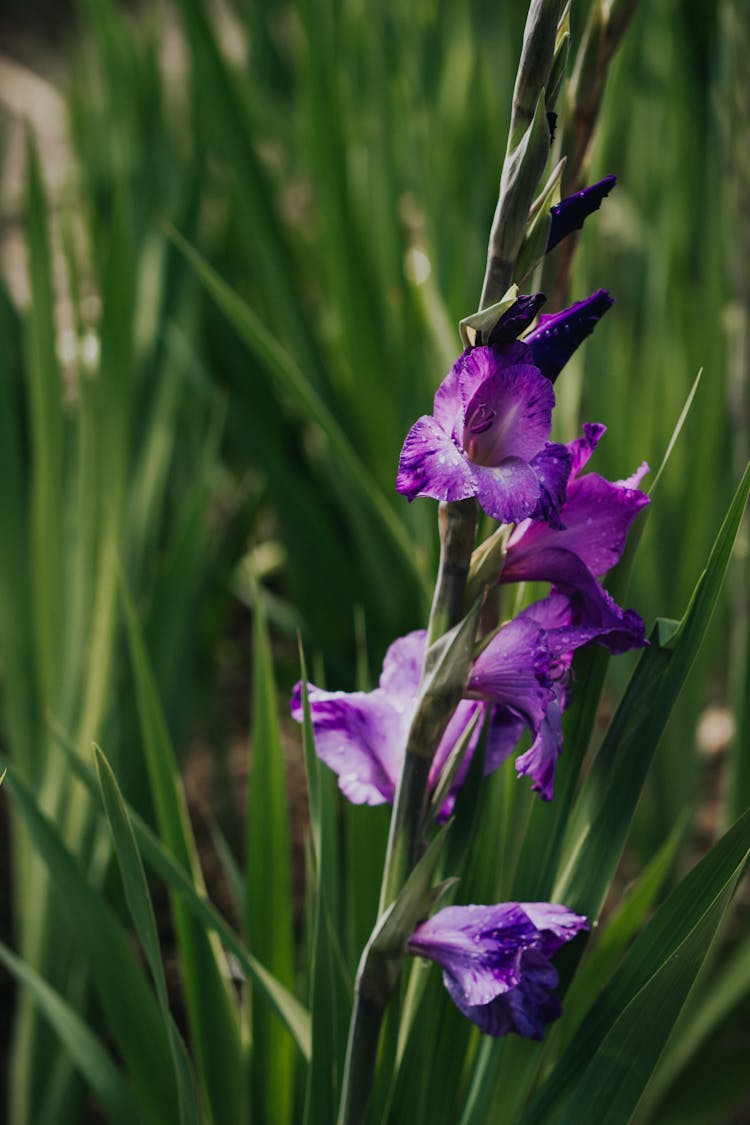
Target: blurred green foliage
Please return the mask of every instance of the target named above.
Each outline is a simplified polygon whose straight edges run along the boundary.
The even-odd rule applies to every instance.
[[[425,622],[437,555],[433,504],[397,497],[393,487],[400,444],[460,347],[456,322],[477,307],[526,5],[432,3],[363,5],[357,0],[236,0],[219,14],[201,0],[124,11],[112,0],[82,0],[66,90],[75,173],[64,203],[50,199],[31,137],[27,174],[28,309],[0,293],[0,632],[4,752],[88,880],[115,904],[106,932],[123,948],[126,908],[112,878],[107,830],[89,788],[76,781],[48,718],[61,725],[85,765],[92,739],[102,744],[127,801],[189,868],[195,845],[182,822],[177,767],[153,748],[174,744],[178,760],[196,728],[228,772],[228,744],[245,706],[220,694],[251,650],[243,605],[266,604],[284,692],[296,676],[296,630],[332,687],[360,687],[392,638]],[[586,228],[571,280],[570,300],[605,285],[618,302],[557,384],[559,439],[570,440],[583,418],[610,426],[594,467],[607,476],[626,477],[644,457],[656,471],[699,367],[704,371],[694,406],[657,489],[631,576],[627,601],[647,618],[682,616],[747,459],[750,131],[744,70],[750,33],[741,1],[684,5],[641,5],[614,63],[588,167],[590,178],[616,172],[619,186]],[[659,747],[636,813],[621,881],[641,873],[688,809],[701,828],[683,833],[676,868],[686,868],[750,804],[747,526],[743,526],[715,621]],[[122,1030],[117,983],[108,978],[101,943],[82,947],[16,812],[12,840],[16,949],[71,1005],[48,1016],[81,1047],[73,1059],[103,1103],[117,1104],[118,1084],[74,1018],[104,1012],[122,1032],[117,1048],[142,1080],[152,1120],[180,1091]],[[741,912],[718,930],[735,951],[715,993],[703,976],[639,1120],[717,1121],[683,1096],[685,1068],[710,1084],[720,1058],[727,1109],[748,1103],[743,1061],[724,1048],[741,1040],[748,1009],[747,928]],[[310,910],[318,926],[309,975],[338,982],[328,1020],[332,1041],[341,1036],[348,976],[376,911],[377,889],[361,873],[377,865],[386,820],[374,809],[365,827],[347,808],[342,815],[342,855],[317,853],[317,865],[352,866],[344,904],[332,876]],[[230,1013],[220,956],[186,909],[177,908],[180,954],[206,988],[189,1000],[187,1019],[215,1121],[232,1120],[241,1095],[212,1064],[200,1005],[214,1005],[229,1062],[253,1033],[279,1074],[289,1075],[300,1060],[262,1012]],[[67,1056],[25,992],[18,992],[9,1119],[18,1125],[79,1120],[84,1097]],[[280,748],[265,633],[256,632],[255,738]],[[294,985],[289,959],[296,919],[279,916],[256,940],[285,988]],[[511,886],[515,871],[503,868],[514,823],[523,823],[530,806],[503,773],[490,794],[510,811],[501,832],[498,883]],[[427,993],[446,1070],[469,1071],[477,1046],[450,1060],[456,1023],[437,987]],[[709,758],[696,746],[697,721],[710,703],[733,715],[736,733]],[[291,1120],[320,1095],[299,1084],[255,1105],[256,1119]],[[252,765],[275,795],[264,811],[272,834],[286,850],[277,758]],[[249,875],[236,907],[254,952],[252,914],[262,893]],[[144,635],[130,621],[132,671],[124,638],[120,587],[131,591]],[[332,779],[321,772],[316,817],[335,819]],[[624,660],[607,681],[603,704],[611,709],[634,662]],[[434,1095],[417,1085],[404,1103],[417,1121],[434,1105]],[[174,1038],[161,1026],[154,1058],[179,1060]],[[573,4],[573,53],[590,6]],[[320,936],[329,917],[340,920],[339,945]],[[145,983],[131,962],[123,975],[145,996]],[[68,867],[57,867],[81,899],[91,902]],[[506,1048],[506,1075],[524,1053],[523,1045]],[[143,1000],[149,1026],[158,1027],[158,1005]],[[210,265],[196,267],[181,237]]]

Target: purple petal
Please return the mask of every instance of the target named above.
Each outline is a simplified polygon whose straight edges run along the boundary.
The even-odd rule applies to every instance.
[[[515,529],[508,544],[508,562],[514,566],[513,560],[552,547],[569,551],[576,555],[596,577],[601,577],[619,561],[623,553],[629,528],[637,515],[650,501],[646,494],[621,482],[611,482],[595,473],[589,473],[568,483],[567,496],[560,513],[565,528],[552,531],[547,524],[540,522],[529,523]]]
[[[385,655],[378,685],[388,693],[394,707],[400,708],[403,703],[407,703],[409,708],[413,708],[420,682],[426,642],[426,630],[416,630],[395,640],[389,647]]]
[[[431,790],[440,776],[448,758],[463,734],[476,712],[483,710],[485,704],[462,699],[450,720],[436,752],[430,771],[429,786]],[[457,792],[464,780],[480,737],[482,725],[479,720],[472,734],[461,766],[457,773],[452,790],[453,796]]]
[[[532,790],[539,793],[543,800],[549,801],[553,798],[556,761],[563,749],[562,716],[565,701],[566,687],[565,683],[555,683],[554,698],[548,703],[545,715],[538,732],[530,748],[516,760],[515,766],[518,776],[530,776],[533,781]]]
[[[557,984],[557,973],[547,958],[589,924],[587,920],[564,907],[545,903],[505,903],[492,906],[447,907],[418,927],[408,943],[411,952],[433,960],[442,966],[444,983],[451,997],[462,1012],[488,1034],[502,1035],[511,1031],[534,1038],[541,1037],[543,1025],[560,1015],[560,1003],[551,993]]]
[[[645,644],[643,620],[631,610],[622,610],[598,582],[579,557],[570,551],[546,546],[540,550],[530,551],[512,558],[510,548],[506,560],[506,565],[501,576],[501,582],[520,581],[548,581],[571,597],[574,610],[574,625],[592,627],[596,635],[585,639],[596,639],[612,652],[622,652]],[[571,633],[562,643],[569,644],[573,637]]]
[[[492,707],[487,733],[487,740],[484,769],[485,775],[491,774],[513,753],[527,725],[526,721],[505,706],[497,705]]]
[[[564,527],[561,516],[561,510],[565,500],[567,482],[569,477],[571,464],[570,455],[566,447],[556,443],[547,443],[546,447],[531,460],[530,466],[536,474],[539,482],[540,496],[537,509],[532,518],[544,521],[554,528],[559,529]]]
[[[567,907],[560,904],[541,902],[521,903],[521,907],[540,933],[540,942],[538,947],[545,956],[551,956],[566,943],[571,940],[583,929],[589,929],[586,918],[573,912]]]
[[[598,322],[614,302],[607,290],[599,289],[589,297],[555,314],[541,315],[538,326],[522,341],[529,347],[533,362],[545,377],[553,382],[578,346],[592,333]]]
[[[532,622],[516,618],[502,628],[476,660],[468,682],[467,695],[508,707],[536,731],[543,718],[551,693],[549,674],[551,659],[543,631]]]
[[[494,347],[500,347],[517,339],[520,334],[529,327],[546,301],[546,297],[542,292],[528,295],[520,295],[512,306],[500,318],[490,334],[487,343]]]
[[[417,928],[409,941],[410,951],[438,962],[444,969],[446,986],[453,997],[459,995],[464,1002],[473,1005],[486,1003],[518,984],[521,978],[520,956],[524,949],[533,946],[538,936],[536,929],[519,904],[507,903],[494,906],[455,906],[445,908]]]
[[[557,970],[536,950],[528,950],[521,957],[522,979],[515,988],[497,997],[490,1004],[471,1006],[451,995],[460,1011],[485,1033],[498,1038],[511,1032],[537,1040],[542,1040],[545,1025],[560,1017],[562,1009],[559,999],[552,993],[558,982]]]
[[[397,491],[407,496],[410,501],[419,496],[426,496],[441,500],[454,501],[476,496],[477,490],[474,469],[463,453],[435,420],[429,416],[423,416],[412,427],[407,435],[401,454],[396,481]]]
[[[501,362],[500,354],[489,348],[477,348],[470,354],[485,353],[494,359],[494,370],[485,373],[481,381],[470,378],[468,369],[461,385],[465,404],[462,443],[470,459],[476,464],[484,466],[498,466],[507,458],[531,459],[543,447],[549,436],[555,397],[549,381],[543,378],[535,367],[528,364],[507,365]]]
[[[600,423],[583,423],[583,436],[569,443],[567,447],[572,457],[571,478],[575,478],[587,463],[606,431],[607,427]]]
[[[496,467],[476,466],[477,496],[483,510],[491,517],[503,523],[515,523],[534,515],[547,513],[557,521],[554,507],[538,474],[530,464],[519,458],[508,458]]]
[[[379,689],[369,693],[327,692],[308,684],[308,695],[317,755],[339,776],[339,788],[352,803],[374,805],[388,802],[392,803],[403,760],[405,741],[411,714],[394,708],[385,692]],[[302,722],[301,684],[296,684],[291,703],[291,714],[298,722]]]
[[[609,175],[596,183],[566,198],[551,208],[551,224],[547,247],[548,252],[575,229],[581,229],[586,218],[600,206],[602,199],[607,196],[616,183],[616,176]]]

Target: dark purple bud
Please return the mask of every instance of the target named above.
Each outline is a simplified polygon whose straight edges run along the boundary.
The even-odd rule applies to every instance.
[[[609,175],[594,184],[566,198],[551,208],[551,223],[547,246],[547,253],[574,230],[581,229],[586,218],[594,211],[598,209],[602,201],[609,193],[616,183],[616,176]]]
[[[531,324],[546,301],[544,293],[536,293],[527,295],[520,295],[512,306],[500,318],[490,334],[488,342],[492,347],[500,347],[513,341]]]
[[[541,315],[538,326],[522,341],[531,351],[532,361],[542,374],[553,382],[575,350],[593,331],[597,323],[615,301],[605,289],[599,289],[589,297],[555,314]]]

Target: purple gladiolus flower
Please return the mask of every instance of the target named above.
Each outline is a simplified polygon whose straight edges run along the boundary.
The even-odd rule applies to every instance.
[[[415,631],[395,641],[386,653],[378,688],[368,692],[328,692],[308,684],[308,695],[317,754],[338,776],[340,789],[352,803],[374,805],[393,802],[404,759],[407,736],[416,705],[426,640],[425,631]],[[465,700],[460,702],[446,729],[433,761],[429,780],[430,788],[434,785],[448,757],[477,710],[484,708],[482,703]],[[479,737],[480,723],[474,731],[453,787],[453,795],[462,784]],[[290,713],[299,723],[303,717],[301,683],[297,683],[292,696]],[[452,795],[443,810],[443,817],[451,814],[453,799]]]
[[[547,246],[547,253],[574,230],[582,228],[585,219],[594,211],[598,209],[603,199],[609,194],[616,182],[616,176],[609,175],[594,184],[566,198],[551,208],[551,223]]]
[[[599,289],[588,297],[557,313],[541,315],[537,326],[522,341],[528,347],[531,360],[545,376],[553,383],[577,347],[591,334],[601,318],[614,303],[613,299],[605,289]]]
[[[607,428],[597,424],[585,424],[583,437],[568,445],[572,466],[561,516],[564,527],[553,531],[540,521],[528,520],[518,525],[510,535],[505,563],[500,579],[502,583],[521,581],[550,581],[554,588],[569,595],[574,609],[573,624],[598,631],[597,639],[613,652],[621,652],[645,644],[643,622],[634,611],[621,609],[597,581],[618,562],[623,552],[628,529],[638,513],[650,500],[637,486],[649,468],[645,462],[626,480],[611,482],[595,473],[578,476]]]
[[[562,1011],[559,999],[552,994],[558,982],[557,972],[549,960],[558,949],[588,927],[588,920],[562,905],[545,903],[504,903],[490,906],[454,906],[443,909],[416,929],[409,940],[410,952],[437,962],[442,968],[445,987],[458,1009],[488,1035],[501,1036],[511,1032],[535,1039],[542,1039],[544,1025],[558,1018]]]
[[[560,527],[559,512],[571,460],[565,447],[548,441],[555,397],[550,383],[526,357],[525,349],[520,345],[502,350],[484,346],[463,352],[435,394],[433,415],[420,417],[408,433],[401,453],[396,488],[410,500],[423,495],[447,502],[476,497],[487,515],[504,522],[516,522],[531,517]]]

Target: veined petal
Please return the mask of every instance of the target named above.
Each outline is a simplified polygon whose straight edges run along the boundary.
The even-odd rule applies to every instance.
[[[392,703],[396,707],[403,702],[407,703],[409,710],[413,709],[420,681],[426,642],[426,630],[415,630],[404,636],[396,639],[389,647],[385,655],[379,682],[380,687],[387,692]]]
[[[479,382],[466,376],[461,382],[464,401],[464,425],[462,445],[475,465],[495,466],[511,456],[529,460],[543,447],[549,436],[555,397],[550,384],[532,364],[507,364],[500,362],[500,354],[489,348],[477,348],[470,354],[484,353],[495,360],[495,370],[488,370],[488,363],[483,363],[484,378]]]
[[[422,416],[412,427],[407,435],[401,454],[396,481],[397,491],[407,496],[410,501],[419,496],[428,496],[439,500],[454,501],[476,496],[477,490],[474,469],[466,457],[435,419],[429,416]]]
[[[517,758],[515,765],[518,776],[530,776],[533,782],[532,787],[533,791],[538,792],[543,800],[550,801],[553,797],[556,762],[563,749],[562,717],[566,690],[565,684],[558,682],[554,688],[554,698],[548,703],[544,718],[530,748]]]
[[[441,964],[445,987],[460,1010],[486,1033],[498,1036],[512,1031],[533,1038],[541,1037],[544,1025],[561,1014],[559,1002],[550,992],[557,986],[557,973],[547,958],[589,924],[587,920],[564,907],[546,903],[503,903],[492,906],[447,907],[418,927],[409,941],[410,951]]]
[[[521,557],[551,547],[570,551],[578,557],[595,577],[601,577],[617,563],[622,556],[629,528],[637,515],[650,501],[644,492],[618,482],[611,482],[595,473],[588,473],[568,483],[567,496],[561,510],[562,528],[553,530],[544,522],[527,523],[513,531],[508,546],[508,556]]]
[[[621,652],[644,645],[645,641],[643,621],[633,610],[622,610],[599,583],[579,557],[571,551],[553,547],[544,548],[511,556],[510,547],[506,559],[506,565],[501,576],[501,582],[522,581],[549,581],[559,590],[570,596],[574,614],[573,624],[596,628],[597,636],[587,638],[597,640],[612,652]]]
[[[532,622],[516,618],[501,629],[476,660],[469,679],[466,695],[508,707],[519,716],[536,732],[541,722],[551,695],[550,678],[551,658],[543,631]]]
[[[583,436],[576,439],[566,445],[572,457],[571,474],[571,479],[575,478],[586,464],[597,447],[601,439],[606,432],[607,427],[600,423],[583,423]]]
[[[536,474],[540,487],[540,496],[537,509],[532,518],[536,520],[542,520],[552,528],[559,529],[564,528],[561,513],[566,494],[566,485],[570,474],[571,458],[566,446],[548,442],[543,450],[532,459],[530,466]]]
[[[387,694],[380,689],[367,693],[326,692],[309,684],[308,695],[317,755],[338,775],[340,789],[352,803],[374,805],[393,801],[403,759],[406,735],[411,714],[396,710],[391,704]],[[291,714],[298,722],[302,722],[301,684],[296,684],[291,702]]]
[[[440,963],[446,975],[446,985],[451,993],[457,992],[465,1002],[473,1005],[486,1003],[518,984],[520,977],[520,956],[524,949],[533,945],[537,937],[537,930],[518,903],[508,903],[495,906],[455,906],[445,908],[417,928],[409,942],[410,950]]]

